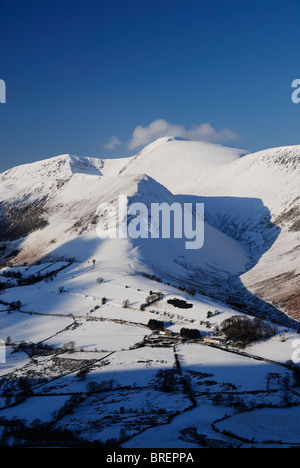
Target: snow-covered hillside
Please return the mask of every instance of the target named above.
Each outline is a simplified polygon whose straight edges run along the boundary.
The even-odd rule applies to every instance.
[[[299,292],[297,254],[299,250],[299,148],[282,148],[249,155],[241,150],[169,137],[154,142],[132,158],[109,160],[64,155],[11,169],[0,175],[0,340],[0,352],[0,372],[0,436],[2,445],[13,445],[17,443],[56,444],[106,444],[110,447],[252,447],[300,444],[294,422],[300,402],[298,369],[291,361],[299,335],[299,324],[269,302],[276,301],[297,317]],[[103,203],[116,209],[110,211],[111,219],[117,218],[119,195],[127,195],[129,204],[141,202],[150,210],[151,203],[205,203],[204,244],[200,250],[186,250],[185,239],[141,238],[99,239],[96,229],[102,219],[97,208]],[[231,340],[222,328],[226,320],[245,320],[257,331],[255,337]],[[72,431],[74,439],[64,442],[64,429]],[[128,223],[138,215],[129,211]],[[42,438],[46,427],[48,443]],[[263,424],[259,412],[270,424]],[[284,416],[285,431],[280,424]],[[259,430],[257,441],[255,431],[258,424]]]
[[[241,309],[247,305],[268,308],[262,301],[257,302],[256,295],[273,304],[278,304],[297,318],[299,311],[299,292],[298,287],[299,263],[296,255],[299,248],[299,147],[273,149],[254,154],[248,154],[241,150],[208,143],[189,141],[170,137],[160,139],[145,148],[135,156],[126,159],[106,160],[65,155],[11,169],[0,176],[2,224],[1,229],[3,259],[20,263],[36,261],[51,254],[53,258],[75,258],[82,260],[98,254],[106,258],[123,258],[122,262],[111,259],[109,263],[139,271],[147,271],[171,281],[184,281],[189,287],[199,286],[200,292],[238,304]],[[199,202],[205,204],[205,246],[197,252],[188,252],[179,240],[116,242],[122,248],[111,247],[111,242],[100,242],[95,233],[97,205],[102,202],[116,204],[119,194],[127,195],[131,201],[143,201],[147,206],[152,202]]]
[[[168,188],[174,194],[182,193],[183,194],[188,193],[195,194],[199,188],[199,178],[212,178],[215,171],[221,167],[237,160],[246,153],[245,151],[220,145],[203,142],[197,142],[179,139],[175,137],[165,137],[158,140],[147,146],[135,156],[126,161],[119,172],[136,173],[146,173]],[[105,170],[105,161],[104,163],[104,172]]]
[[[246,287],[266,300],[280,305],[295,317],[299,318],[300,305],[299,300],[299,279],[300,217],[300,146],[271,149],[248,155],[238,150],[204,143],[180,141],[166,138],[154,143],[145,149],[123,168],[125,173],[146,172],[168,188],[173,193],[179,195],[183,201],[196,201],[205,203],[206,220],[222,231],[245,245],[252,256],[252,268],[241,277]]]
[[[61,156],[49,161],[16,168],[3,175],[0,181],[2,210],[4,218],[11,212],[32,211],[32,215],[45,223],[31,232],[26,232],[26,224],[22,226],[23,219],[11,216],[11,224],[3,227],[3,238],[13,244],[14,248],[18,245],[19,254],[14,257],[14,263],[31,263],[46,257],[57,260],[71,257],[81,261],[94,257],[110,258],[114,255],[115,267],[122,270],[128,262],[133,271],[151,271],[151,267],[161,270],[166,275],[172,271],[174,276],[177,268],[177,277],[192,275],[192,271],[202,267],[222,276],[224,272],[235,276],[245,271],[248,259],[246,250],[237,242],[206,223],[205,232],[207,238],[203,248],[195,253],[186,251],[183,240],[166,240],[161,239],[145,241],[139,239],[135,242],[129,238],[123,241],[119,239],[106,241],[98,238],[96,233],[97,221],[97,208],[100,203],[107,203],[117,207],[119,195],[127,195],[129,205],[135,202],[142,202],[149,207],[152,202],[166,203],[170,205],[178,201],[166,188],[150,177],[142,174],[119,174],[111,176],[102,176],[100,169],[105,165],[101,161],[71,156]],[[23,226],[25,235],[16,240],[17,222],[21,233]],[[131,263],[129,257],[136,260]]]

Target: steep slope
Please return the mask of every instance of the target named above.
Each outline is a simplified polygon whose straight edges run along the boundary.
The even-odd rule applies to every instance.
[[[187,142],[166,139],[147,148],[123,169],[125,173],[143,170],[153,176],[184,201],[205,202],[205,218],[217,228],[244,244],[251,254],[253,268],[242,276],[242,281],[247,288],[267,300],[279,305],[296,318],[300,318],[299,251],[300,245],[299,234],[300,212],[299,208],[300,192],[300,147],[290,147],[276,148],[240,157],[242,152],[214,145],[197,145]]]
[[[262,234],[263,240],[262,250],[264,254],[260,261],[257,257],[257,248],[254,252],[254,262],[258,264],[241,278],[243,283],[256,294],[284,307],[296,318],[300,319],[300,265],[299,260],[300,238],[300,211],[299,207],[300,197],[300,147],[285,147],[262,152],[246,157],[219,175],[217,182],[223,195],[227,196],[250,197],[256,195],[268,209],[270,213],[269,219],[264,218],[259,210],[256,214],[250,211],[246,214],[240,214],[239,219],[244,220],[244,225],[250,227],[253,243],[257,245],[257,236]],[[221,209],[215,205],[214,213],[221,212],[223,216],[228,216],[228,208]],[[206,186],[205,195],[212,196],[212,190]],[[261,214],[260,221],[253,225],[253,220]],[[230,176],[231,182],[228,187],[224,183]],[[242,236],[246,240],[247,234]]]
[[[201,179],[201,201],[205,202],[207,207],[207,219],[224,232],[250,246],[254,268],[242,276],[242,282],[250,290],[261,297],[283,307],[295,318],[300,319],[300,265],[299,260],[300,238],[300,211],[299,207],[300,195],[300,147],[285,147],[265,151],[249,155],[230,165],[216,174],[213,186],[206,180]]]
[[[98,239],[96,231],[98,220],[97,209],[99,204],[103,203],[110,207],[115,207],[118,213],[118,195],[127,195],[129,204],[142,201],[149,209],[149,217],[152,202],[166,203],[170,205],[178,201],[167,189],[150,177],[136,174],[119,174],[111,177],[103,176],[101,171],[105,164],[101,161],[88,158],[77,158],[73,156],[62,156],[43,162],[16,168],[2,175],[0,179],[2,216],[1,231],[3,259],[17,264],[32,263],[42,259],[55,260],[74,258],[80,262],[92,257],[105,259],[112,269],[122,272],[126,270],[154,273],[179,282],[185,280],[189,283],[198,284],[201,272],[205,272],[201,280],[205,284],[213,284],[246,271],[246,266],[249,261],[246,251],[240,244],[206,223],[205,228],[206,241],[203,248],[197,252],[185,250],[186,239],[151,239],[149,234],[149,239]]]

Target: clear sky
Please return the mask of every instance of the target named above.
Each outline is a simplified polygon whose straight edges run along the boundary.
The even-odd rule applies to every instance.
[[[5,80],[7,89],[7,104],[0,104],[0,170],[64,153],[101,157],[127,156],[136,153],[142,145],[166,133],[197,139],[204,139],[241,147],[251,151],[277,146],[300,144],[300,105],[292,104],[292,81],[300,77],[299,59],[300,47],[300,0],[65,0],[0,0],[0,79]]]

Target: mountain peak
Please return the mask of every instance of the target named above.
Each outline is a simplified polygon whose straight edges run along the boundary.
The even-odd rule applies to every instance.
[[[60,178],[64,175],[70,175],[78,173],[97,175],[102,175],[101,170],[103,166],[103,161],[97,158],[94,158],[82,156],[77,156],[70,154],[64,154],[27,164],[20,165],[8,170],[1,175],[2,180],[8,178],[10,179],[20,175],[22,171],[29,175],[38,174],[43,174],[51,177],[56,176]]]
[[[63,154],[49,159],[40,161],[33,164],[40,165],[41,170],[51,171],[52,175],[63,173],[69,173],[69,175],[76,174],[86,174],[102,176],[101,170],[103,167],[103,161],[97,158],[93,158],[84,156],[79,156],[71,154]],[[38,167],[34,168],[38,170]]]
[[[55,187],[58,188],[63,185],[75,175],[102,176],[101,170],[103,166],[103,161],[96,158],[84,157],[67,154],[57,156],[28,164],[20,165],[9,170],[0,175],[0,182],[2,185],[2,199],[10,198],[12,196],[18,198],[22,198],[36,194],[44,195],[50,193]]]

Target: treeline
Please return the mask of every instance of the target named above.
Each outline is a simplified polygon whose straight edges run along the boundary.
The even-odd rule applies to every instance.
[[[42,281],[53,281],[53,279],[57,277],[58,273],[65,269],[68,266],[70,266],[70,262],[68,265],[64,265],[57,269],[43,274],[39,272],[36,273],[26,277],[23,277],[22,273],[19,271],[14,271],[8,270],[1,273],[2,276],[5,277],[9,278],[13,278],[17,280],[17,285],[19,286],[23,286],[32,285]],[[4,287],[9,287],[9,284]]]
[[[142,312],[147,306],[151,305],[159,300],[163,297],[163,293],[150,291],[150,293],[147,297],[145,301],[145,303],[141,304],[140,309]]]
[[[76,435],[73,431],[66,429],[53,428],[49,423],[42,423],[39,419],[35,420],[28,426],[26,425],[26,421],[18,419],[8,420],[1,418],[0,420],[0,424],[3,428],[0,441],[0,446],[3,447],[53,447],[76,448],[110,448],[111,444],[105,444],[99,441],[90,441]]]
[[[160,278],[152,274],[144,273],[141,275],[153,281],[155,281],[159,283],[163,283],[169,286],[171,286],[183,292],[187,292],[190,295],[195,297],[196,291],[194,288],[190,288],[184,287],[180,285],[172,285],[168,282],[165,282]]]

